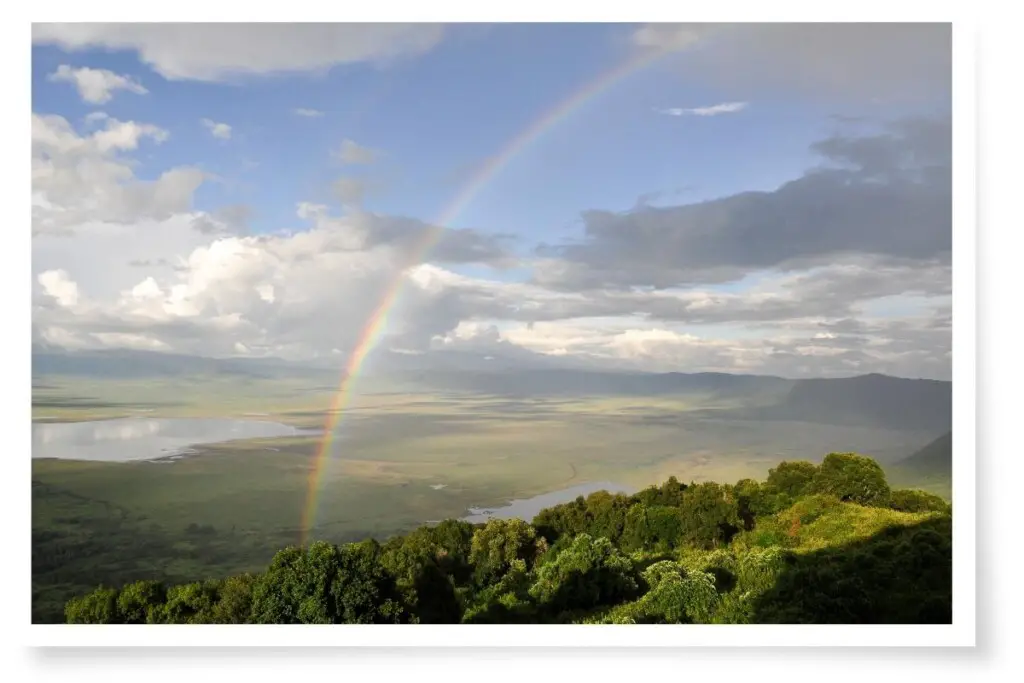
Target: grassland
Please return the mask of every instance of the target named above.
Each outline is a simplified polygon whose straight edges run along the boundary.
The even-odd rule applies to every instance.
[[[611,481],[634,489],[675,476],[684,481],[734,481],[745,476],[764,478],[769,467],[784,459],[818,460],[830,450],[858,450],[885,463],[914,450],[932,434],[787,422],[760,422],[719,419],[700,398],[594,396],[586,399],[511,400],[500,396],[387,392],[371,386],[352,398],[340,422],[336,440],[320,478],[319,507],[313,537],[337,542],[409,531],[427,520],[463,516],[471,505],[488,507],[590,481]],[[35,620],[57,620],[64,600],[99,584],[151,577],[175,583],[263,568],[279,547],[299,542],[319,436],[229,442],[201,447],[199,453],[171,463],[33,460],[33,563]],[[141,414],[168,417],[261,417],[303,428],[322,428],[333,396],[332,385],[314,386],[299,381],[186,378],[172,382],[75,380],[49,377],[34,389],[33,414],[36,421],[98,420]]]

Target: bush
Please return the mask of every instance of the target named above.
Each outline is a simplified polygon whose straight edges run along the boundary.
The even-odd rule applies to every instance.
[[[920,490],[901,489],[891,492],[889,500],[889,507],[895,510],[912,513],[929,512],[950,512],[951,508],[950,504],[940,497]]]

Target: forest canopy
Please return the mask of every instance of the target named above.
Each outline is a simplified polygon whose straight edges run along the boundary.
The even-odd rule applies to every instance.
[[[482,525],[449,519],[393,538],[335,545],[321,541],[280,550],[262,572],[172,586],[142,580],[119,587],[102,586],[65,604],[66,623],[324,624],[361,623],[951,623],[951,506],[942,498],[919,490],[891,490],[881,467],[872,459],[852,453],[831,453],[818,465],[804,461],[778,463],[763,481],[682,483],[675,478],[630,495],[597,492],[541,511],[532,521],[493,519]]]

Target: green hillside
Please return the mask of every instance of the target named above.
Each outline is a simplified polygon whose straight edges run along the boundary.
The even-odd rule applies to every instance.
[[[280,550],[263,572],[176,586],[143,580],[120,587],[103,587],[67,603],[64,616],[73,623],[951,623],[951,509],[943,499],[921,491],[891,489],[880,466],[871,459],[851,453],[831,453],[821,463],[783,462],[772,469],[765,481],[743,480],[732,485],[709,482],[686,485],[673,478],[629,496],[602,491],[542,511],[531,521],[494,519],[480,525],[450,519],[380,543],[373,540],[337,545],[322,542]]]
[[[952,444],[951,431],[931,442],[913,454],[890,467],[889,475],[895,484],[919,488],[950,499],[952,486]]]

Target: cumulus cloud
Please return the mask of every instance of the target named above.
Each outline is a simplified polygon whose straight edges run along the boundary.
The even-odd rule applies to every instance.
[[[72,307],[77,304],[79,296],[77,284],[70,279],[66,271],[59,269],[46,271],[38,275],[37,280],[45,293],[63,307]]]
[[[161,127],[93,112],[78,129],[60,116],[33,114],[33,341],[70,348],[123,347],[202,354],[331,358],[340,365],[387,294],[400,284],[403,292],[389,315],[381,348],[400,349],[407,360],[439,350],[474,352],[482,357],[649,370],[749,372],[809,376],[878,372],[948,378],[951,346],[951,133],[948,121],[911,120],[885,125],[863,119],[856,132],[837,133],[812,145],[818,164],[771,192],[745,192],[698,203],[646,194],[624,213],[595,208],[583,212],[579,238],[541,246],[521,257],[508,237],[470,229],[449,229],[409,217],[373,213],[363,207],[370,181],[349,169],[330,186],[342,210],[307,201],[295,207],[301,227],[254,235],[249,228],[251,208],[238,204],[198,211],[191,200],[206,176],[196,167],[169,168],[138,177],[137,156],[170,139]],[[816,62],[803,63],[800,27],[651,25],[636,32],[632,40],[643,49],[686,53],[684,68],[718,80],[738,97],[752,97],[761,77],[785,88],[830,95],[885,96],[906,88],[940,92],[943,79],[928,81],[933,64],[906,58],[905,50],[942,53],[930,30],[911,29],[902,48],[882,29],[860,28],[856,42],[844,29],[820,28],[838,42],[834,53],[819,49]],[[236,76],[323,69],[347,61],[376,61],[429,49],[442,32],[396,25],[360,31],[362,43],[339,40],[338,27],[212,25],[188,28],[189,38],[208,51],[186,45],[182,25],[49,27],[36,30],[36,39],[74,49],[95,46],[132,49],[167,78],[223,81]],[[331,153],[344,164],[373,164],[382,153],[347,139]],[[667,115],[706,117],[742,111],[743,102],[663,110]],[[211,134],[228,140],[231,126],[204,119]],[[323,112],[295,108],[296,116],[315,117]]]
[[[438,24],[358,23],[34,23],[33,43],[57,45],[66,51],[99,48],[136,51],[140,59],[168,80],[226,81],[240,76],[319,71],[341,64],[362,62],[383,63],[424,53],[435,47],[444,36],[444,28]]]
[[[130,338],[135,346],[214,355],[234,353],[237,344],[243,344],[251,355],[269,354],[307,358],[349,351],[385,293],[404,278],[404,269],[426,258],[440,262],[501,258],[505,253],[501,242],[470,230],[449,230],[411,220],[371,214],[332,216],[324,206],[306,203],[298,207],[299,216],[310,223],[309,229],[270,235],[247,235],[199,227],[242,220],[245,207],[229,207],[209,214],[198,212],[177,214],[159,223],[142,221],[134,225],[81,224],[71,238],[44,233],[33,241],[33,267],[41,275],[33,320],[49,342],[78,347],[117,345]],[[439,329],[433,324],[417,330],[417,312],[396,316],[394,334],[427,339]],[[405,301],[415,309],[422,309],[415,284]],[[77,282],[89,283],[80,293]]]
[[[208,130],[213,137],[223,140],[227,140],[231,138],[232,132],[232,126],[222,122],[216,122],[207,118],[201,120],[202,125]]]
[[[717,116],[723,114],[739,112],[748,106],[748,102],[727,102],[708,106],[692,108],[672,108],[655,110],[660,113],[672,116],[682,116],[691,115],[705,117]]]
[[[168,169],[152,180],[139,179],[134,174],[133,163],[121,154],[136,150],[145,142],[160,144],[168,139],[168,132],[154,125],[106,118],[104,127],[87,135],[79,135],[63,116],[32,114],[32,234],[66,232],[76,226],[90,222],[131,223],[145,218],[162,219],[189,209],[193,194],[205,178],[205,174],[197,168],[179,167]]]
[[[111,71],[103,69],[94,69],[87,67],[76,68],[63,64],[58,67],[56,71],[48,76],[48,80],[55,82],[66,82],[74,85],[83,101],[92,104],[102,104],[111,100],[115,90],[124,90],[137,94],[145,94],[149,91],[135,80],[128,76],[117,74]]]
[[[296,115],[301,117],[310,118],[316,118],[324,116],[324,112],[315,109],[305,108],[296,108],[291,111]]]

